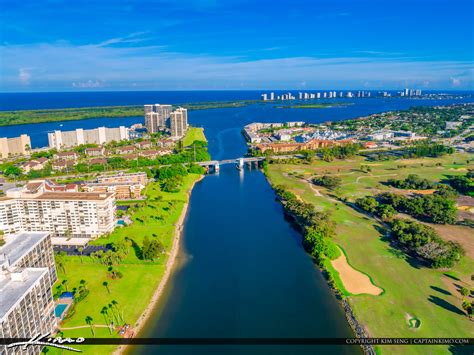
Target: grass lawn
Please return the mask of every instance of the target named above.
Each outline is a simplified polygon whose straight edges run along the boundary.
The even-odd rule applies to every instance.
[[[59,270],[57,286],[65,279],[69,290],[79,286],[80,280],[85,280],[90,293],[85,299],[76,304],[75,312],[71,318],[64,320],[60,326],[63,330],[65,336],[77,337],[82,336],[87,338],[92,336],[90,327],[68,330],[67,328],[87,325],[85,321],[87,316],[92,316],[94,325],[105,325],[106,321],[100,311],[113,300],[118,301],[118,307],[126,323],[133,325],[147,306],[164,273],[168,254],[164,254],[153,262],[147,262],[139,259],[132,247],[123,263],[113,268],[123,273],[123,278],[114,280],[107,277],[107,266],[94,262],[91,257],[65,256],[65,273]],[[128,226],[116,229],[110,236],[101,238],[90,243],[94,245],[102,245],[109,244],[127,237],[141,247],[145,235],[151,239],[158,238],[168,252],[172,245],[175,227],[192,186],[200,175],[190,174],[184,178],[184,183],[180,191],[176,193],[169,193],[161,191],[157,182],[150,183],[145,190],[147,202],[138,202],[136,208],[132,202],[134,212],[132,217],[133,223]],[[110,353],[114,350],[115,346],[81,346],[86,354],[99,354]],[[95,327],[96,337],[118,337],[117,333],[111,336],[107,328]],[[108,282],[108,290],[103,285],[104,280]],[[51,352],[55,353],[60,351],[50,348]]]
[[[187,132],[184,138],[183,139],[183,145],[186,146],[191,146],[195,140],[207,142],[207,140],[204,134],[204,129],[199,127],[190,127]]]
[[[384,293],[378,296],[362,295],[352,295],[348,298],[358,319],[365,325],[369,334],[374,337],[474,337],[474,324],[461,311],[461,295],[448,285],[450,278],[445,275],[446,270],[436,270],[421,266],[402,252],[391,247],[385,237],[383,226],[373,219],[328,196],[334,194],[353,200],[360,196],[373,194],[380,190],[389,190],[390,188],[380,183],[390,178],[402,178],[411,173],[416,173],[425,178],[438,180],[448,174],[458,174],[465,173],[466,169],[474,167],[468,160],[473,161],[473,155],[456,154],[436,159],[430,158],[371,163],[363,161],[360,157],[345,161],[335,161],[331,163],[317,161],[310,165],[268,165],[268,174],[272,183],[284,185],[304,200],[313,204],[320,210],[330,210],[337,225],[336,243],[344,248],[351,265],[370,276],[376,285],[384,289]],[[335,192],[316,187],[323,195],[318,197],[308,183],[298,178],[295,174],[308,178],[315,175],[339,174],[344,184]],[[437,354],[449,354],[447,346],[421,346],[406,347],[383,346],[379,350],[384,353]],[[474,270],[474,260],[467,256],[448,273],[461,280],[469,280]],[[418,329],[410,328],[408,319],[415,317],[421,321],[421,325]],[[364,173],[359,170],[361,164],[372,166],[372,173]],[[463,281],[456,281],[459,285]]]

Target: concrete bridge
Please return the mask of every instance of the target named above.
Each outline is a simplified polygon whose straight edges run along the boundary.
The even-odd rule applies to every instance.
[[[219,161],[217,160],[195,163],[201,166],[206,167],[209,171],[212,170],[216,172],[218,172],[220,168],[220,165],[231,164],[236,164],[241,170],[244,166],[244,164],[253,164],[253,163],[258,165],[258,163],[266,159],[266,157],[240,157],[240,158],[221,160]]]

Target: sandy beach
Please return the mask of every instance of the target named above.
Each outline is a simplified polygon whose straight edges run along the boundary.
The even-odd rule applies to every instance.
[[[204,174],[193,183],[188,192],[188,202],[185,202],[179,218],[175,225],[173,244],[169,253],[169,257],[166,264],[165,272],[148,305],[133,326],[134,334],[139,334],[146,322],[149,318],[153,310],[160,298],[165,288],[170,276],[178,254],[184,221],[186,216],[189,204],[189,198],[193,189],[195,184],[203,179]],[[125,345],[121,345],[112,353],[115,355],[123,354],[128,347]]]

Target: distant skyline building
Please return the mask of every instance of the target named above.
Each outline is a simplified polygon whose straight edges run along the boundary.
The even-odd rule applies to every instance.
[[[23,155],[27,154],[31,148],[31,143],[29,135],[23,134],[18,137],[8,138],[0,138],[0,158],[7,158],[12,156]]]

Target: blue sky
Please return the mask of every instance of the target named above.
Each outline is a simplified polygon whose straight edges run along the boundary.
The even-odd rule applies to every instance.
[[[474,10],[472,0],[350,1],[295,1],[263,0],[121,1],[1,0],[0,5],[0,91],[143,90],[240,89],[399,89],[407,86],[425,89],[473,89],[474,81]]]

